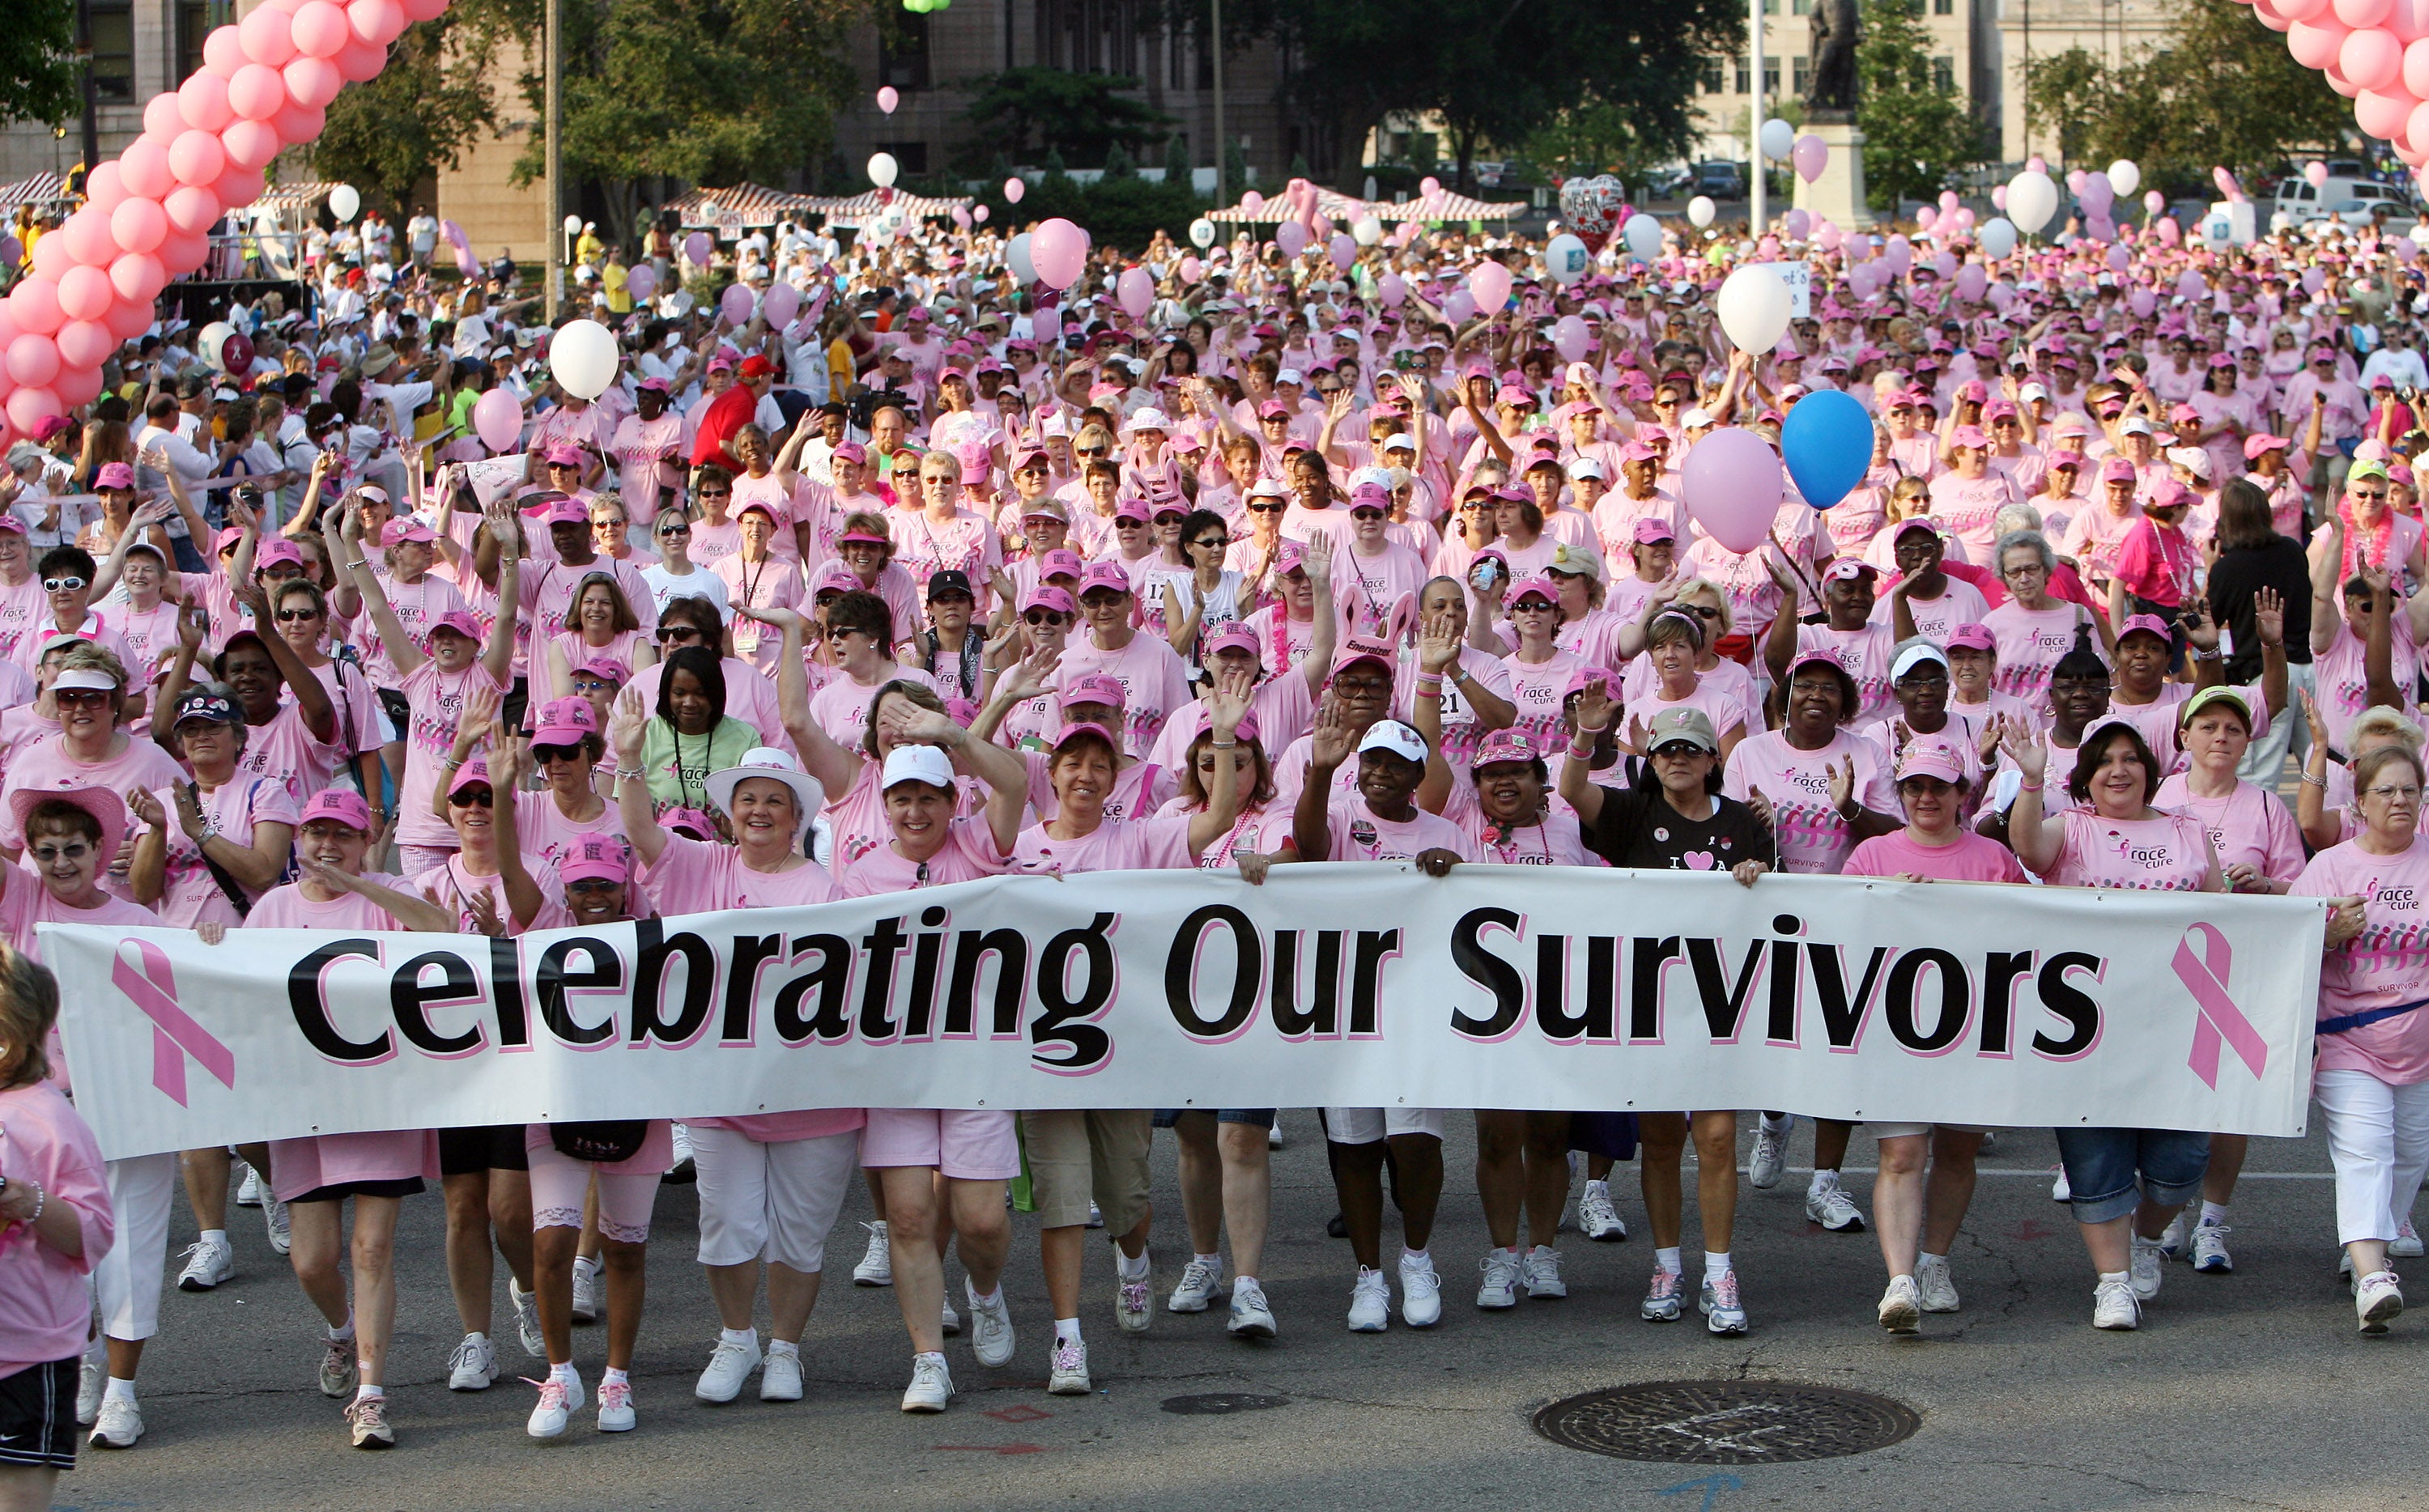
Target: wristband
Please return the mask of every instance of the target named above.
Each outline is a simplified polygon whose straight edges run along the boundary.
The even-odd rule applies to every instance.
[[[36,1194],[34,1210],[25,1221],[29,1227],[40,1221],[47,1203],[47,1191],[39,1183],[29,1182],[34,1188]]]
[[[2020,792],[2025,792],[2038,793],[2043,790],[2044,782],[2039,781],[2020,782]]]
[[[1574,760],[1590,760],[1594,753],[1595,748],[1592,742],[1573,739],[1568,748],[1568,756]]]
[[[637,768],[628,769],[620,767],[614,771],[613,776],[620,781],[643,779],[646,774],[644,770]]]
[[[1217,750],[1231,750],[1238,748],[1240,743],[1236,738],[1227,741],[1210,741],[1210,748]]]

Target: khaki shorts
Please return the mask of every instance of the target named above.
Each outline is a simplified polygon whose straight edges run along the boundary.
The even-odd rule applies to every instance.
[[[1038,1224],[1047,1229],[1085,1224],[1092,1196],[1101,1210],[1107,1234],[1116,1236],[1129,1232],[1148,1210],[1152,1115],[1148,1109],[1022,1111],[1018,1118],[1032,1176]]]

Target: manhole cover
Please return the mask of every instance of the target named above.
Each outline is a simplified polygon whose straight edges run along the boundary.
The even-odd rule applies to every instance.
[[[1586,1393],[1555,1402],[1538,1410],[1531,1421],[1538,1434],[1562,1446],[1634,1460],[1722,1465],[1781,1463],[1857,1454],[1892,1445],[1911,1436],[1921,1424],[1919,1413],[1896,1401],[1866,1393],[1793,1383],[1753,1381],[1672,1381],[1637,1384]]]
[[[1165,1398],[1160,1405],[1165,1412],[1180,1415],[1218,1415],[1282,1407],[1290,1405],[1290,1399],[1281,1396],[1242,1393],[1209,1393]]]

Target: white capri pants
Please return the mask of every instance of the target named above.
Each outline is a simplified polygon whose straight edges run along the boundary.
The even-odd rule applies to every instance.
[[[1362,1145],[1381,1142],[1389,1136],[1426,1135],[1441,1140],[1446,1127],[1446,1115],[1444,1109],[1418,1108],[1372,1109],[1364,1108],[1327,1108],[1324,1111],[1328,1141],[1347,1145]]]
[[[700,1263],[715,1266],[739,1265],[760,1258],[808,1274],[822,1271],[824,1241],[859,1170],[859,1130],[809,1139],[763,1143],[729,1128],[691,1126],[700,1213]]]
[[[124,1341],[143,1341],[157,1333],[160,1296],[164,1286],[168,1231],[174,1199],[179,1184],[178,1156],[173,1152],[105,1162],[105,1177],[117,1225],[115,1242],[91,1274],[105,1336]]]
[[[2361,1070],[2338,1069],[2317,1072],[2313,1091],[2322,1109],[2335,1175],[2339,1244],[2363,1240],[2392,1241],[2408,1214],[2429,1167],[2429,1083],[2391,1085]]]
[[[581,1228],[589,1186],[596,1176],[600,1233],[607,1240],[633,1244],[647,1243],[661,1171],[634,1172],[620,1170],[621,1161],[608,1166],[566,1156],[551,1143],[527,1150],[535,1230],[554,1226]]]

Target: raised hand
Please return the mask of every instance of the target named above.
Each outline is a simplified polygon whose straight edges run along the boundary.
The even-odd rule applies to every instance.
[[[463,695],[456,733],[459,742],[469,749],[492,730],[502,702],[502,694],[493,686],[469,683]]]
[[[1439,614],[1427,620],[1420,631],[1417,647],[1420,672],[1429,675],[1442,675],[1460,662],[1462,647],[1454,617],[1447,614]]]
[[[1828,794],[1833,809],[1843,811],[1854,792],[1854,764],[1851,754],[1842,762],[1826,765],[1828,782]]]
[[[2018,716],[2003,715],[1997,719],[1999,748],[2017,768],[2024,782],[2038,784],[2045,779],[2048,760],[2048,748],[2029,724]]]
[[[617,697],[610,718],[609,734],[610,745],[617,754],[619,766],[625,769],[638,768],[641,760],[649,715],[643,706],[636,687],[628,685]]]
[[[1058,666],[1063,652],[1060,648],[1043,646],[1016,664],[1000,679],[995,691],[998,696],[1018,700],[1033,698],[1043,692]]]
[[[1353,747],[1353,736],[1340,704],[1335,699],[1328,698],[1319,710],[1311,731],[1311,754],[1313,765],[1336,769],[1349,755]]]
[[[2282,645],[2284,637],[2284,599],[2275,589],[2264,587],[2256,590],[2254,596],[2253,606],[2258,637],[2263,647]]]

